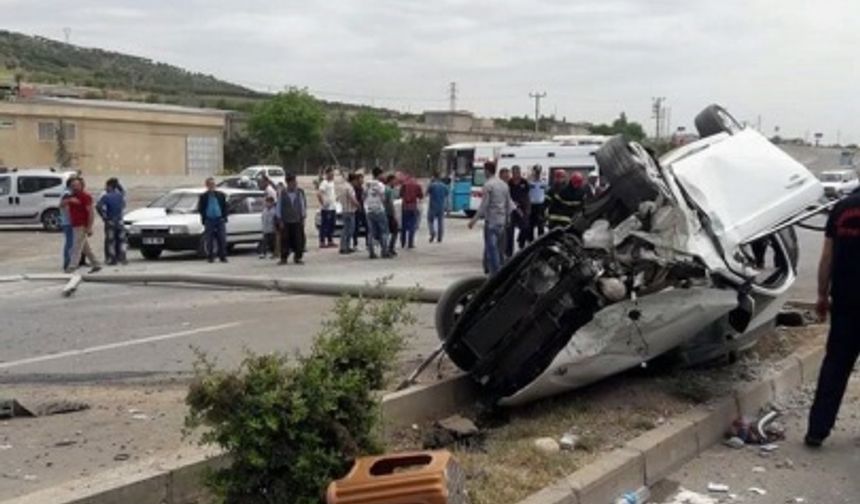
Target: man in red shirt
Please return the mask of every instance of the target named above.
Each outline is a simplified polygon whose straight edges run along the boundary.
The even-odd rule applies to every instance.
[[[400,193],[402,204],[400,239],[401,243],[401,249],[409,248],[414,250],[414,239],[417,228],[420,202],[423,198],[423,191],[421,185],[413,178],[409,174],[405,174],[405,179],[401,187]]]
[[[90,194],[84,190],[83,181],[79,178],[75,178],[71,183],[71,195],[63,200],[63,204],[66,208],[68,213],[70,226],[72,227],[73,243],[67,272],[73,272],[80,262],[82,254],[86,256],[91,265],[90,274],[102,270],[88,242],[88,237],[92,235],[92,228],[94,220],[94,211],[93,200]]]

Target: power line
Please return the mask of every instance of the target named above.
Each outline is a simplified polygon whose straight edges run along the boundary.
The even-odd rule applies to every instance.
[[[546,97],[548,93],[544,92],[539,92],[529,93],[529,97],[535,100],[535,133],[539,132],[540,105],[540,100]]]

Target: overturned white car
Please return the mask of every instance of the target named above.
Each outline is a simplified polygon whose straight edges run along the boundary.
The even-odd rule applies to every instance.
[[[514,405],[577,388],[674,350],[691,364],[747,348],[772,323],[795,279],[798,256],[797,241],[792,225],[819,211],[823,188],[815,176],[754,130],[741,128],[721,107],[711,105],[695,118],[702,139],[669,153],[657,162],[644,148],[615,136],[594,153],[602,174],[610,184],[610,190],[587,207],[568,229],[552,231],[518,254],[494,277],[463,279],[445,292],[437,307],[437,328],[449,358],[482,385],[491,399],[503,405]]]

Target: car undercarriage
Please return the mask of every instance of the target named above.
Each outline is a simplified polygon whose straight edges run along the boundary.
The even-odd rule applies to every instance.
[[[775,318],[795,277],[798,255],[792,221],[815,206],[822,193],[815,177],[757,133],[741,129],[721,107],[711,105],[696,118],[703,139],[658,161],[644,147],[615,136],[594,153],[602,176],[609,184],[609,191],[587,205],[568,228],[552,230],[517,254],[490,278],[467,278],[449,287],[437,306],[437,329],[448,357],[477,381],[491,401],[511,406],[574,389],[673,351],[690,364],[727,355],[751,345]],[[712,172],[723,167],[726,176],[753,172],[750,182],[769,176],[773,183],[728,197],[715,188],[721,179]]]

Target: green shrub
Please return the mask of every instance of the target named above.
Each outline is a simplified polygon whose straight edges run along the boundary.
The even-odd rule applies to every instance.
[[[201,442],[221,446],[230,456],[231,466],[209,474],[207,485],[225,503],[319,503],[328,481],[344,476],[355,456],[380,452],[378,421],[380,417],[378,391],[384,387],[385,379],[405,341],[402,330],[414,320],[404,299],[373,301],[345,297],[336,302],[333,318],[325,321],[309,355],[292,358],[282,354],[262,355],[248,354],[237,371],[220,371],[203,355],[195,366],[195,377],[186,400],[190,408],[186,421],[187,430],[205,426]]]

